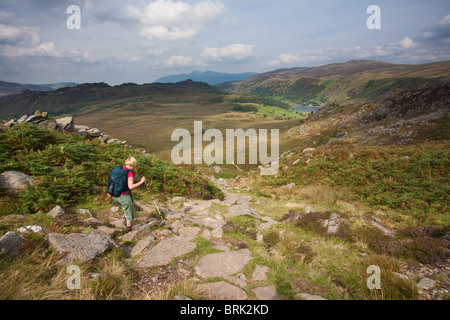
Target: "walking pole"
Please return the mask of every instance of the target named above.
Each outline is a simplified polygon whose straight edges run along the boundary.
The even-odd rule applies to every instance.
[[[163,223],[164,223],[165,218],[165,214],[162,212],[160,210],[154,199],[149,187],[146,181],[145,183],[144,183],[151,197],[151,199]]]

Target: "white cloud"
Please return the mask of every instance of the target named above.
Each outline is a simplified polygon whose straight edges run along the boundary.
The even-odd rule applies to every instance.
[[[450,26],[450,14],[448,15],[442,19],[439,23],[440,26],[445,27]]]
[[[0,21],[0,56],[11,58],[27,56],[44,56],[57,58],[63,55],[56,48],[54,42],[48,42],[42,43],[40,36],[40,29],[21,25],[15,25],[11,23],[5,23],[4,21],[10,19],[13,15],[3,11],[0,11],[0,20],[4,20],[2,24]]]
[[[253,55],[253,51],[254,45],[236,44],[231,44],[220,48],[214,47],[208,47],[203,50],[201,57],[205,60],[209,62],[237,61],[245,59],[250,57]]]
[[[169,57],[166,61],[166,65],[169,67],[173,68],[188,67],[194,65],[192,58],[179,55],[175,56],[173,56]]]
[[[298,55],[288,54],[281,54],[278,59],[268,62],[268,65],[271,66],[277,66],[282,64],[286,65],[296,63],[301,61],[301,59]]]
[[[415,46],[416,45],[413,40],[409,37],[407,37],[405,38],[398,43],[404,48],[410,48]]]
[[[157,0],[151,2],[143,9],[132,6],[127,6],[127,12],[130,17],[139,21],[142,25],[141,35],[150,40],[166,40],[170,41],[193,38],[208,25],[212,23],[225,11],[225,7],[221,1],[202,1],[192,5],[181,1],[175,2],[171,0]]]

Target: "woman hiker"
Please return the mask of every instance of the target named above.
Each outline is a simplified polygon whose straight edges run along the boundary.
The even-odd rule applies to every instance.
[[[125,167],[122,169],[129,170],[127,178],[127,182],[125,191],[118,197],[113,197],[114,201],[119,204],[122,208],[124,212],[126,221],[126,233],[132,232],[132,227],[134,219],[135,209],[133,199],[131,194],[131,190],[135,189],[145,183],[145,176],[138,183],[134,183],[134,174],[133,170],[135,170],[137,166],[137,160],[133,157],[129,157],[125,162]]]

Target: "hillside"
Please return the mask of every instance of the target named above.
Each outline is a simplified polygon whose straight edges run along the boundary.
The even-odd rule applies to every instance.
[[[79,113],[88,109],[92,110],[114,104],[143,101],[157,101],[161,99],[176,99],[175,96],[179,97],[183,96],[188,99],[207,95],[209,99],[216,99],[221,95],[219,91],[205,83],[195,83],[192,81],[187,81],[175,84],[160,84],[162,83],[140,85],[129,83],[116,86],[110,86],[105,83],[97,83],[83,84],[73,87],[67,87],[49,92],[26,91],[21,93],[7,96],[0,98],[0,117],[15,116],[19,116],[32,113],[37,109],[46,111],[55,115]]]
[[[255,75],[243,81],[221,84],[216,87],[227,93],[251,93],[265,96],[283,98],[297,104],[313,102],[323,104],[330,102],[348,102],[352,101],[363,102],[371,101],[393,89],[431,89],[445,86],[450,84],[450,61],[418,65],[397,65],[378,61],[355,60],[344,63],[338,63],[309,68],[297,68],[276,70],[271,72]]]
[[[450,282],[448,275],[449,242],[448,209],[448,142],[426,143],[418,146],[382,147],[371,148],[365,147],[298,149],[285,154],[282,160],[282,169],[277,176],[268,178],[246,173],[237,178],[216,179],[212,168],[207,168],[207,175],[184,168],[175,168],[142,151],[125,148],[115,143],[107,144],[65,131],[61,132],[46,128],[46,123],[17,123],[0,133],[0,184],[0,299],[5,300],[32,299],[36,300],[69,299],[92,300],[325,300],[434,300],[447,299]],[[122,210],[103,193],[107,173],[117,162],[131,155],[137,156],[140,165],[138,173],[147,177],[154,197],[144,187],[132,191],[136,205],[135,230],[125,234]],[[378,290],[369,287],[370,266],[379,266],[381,273]],[[25,175],[24,189],[17,189],[6,176]],[[180,314],[179,309],[171,308],[166,314]],[[74,279],[73,267],[78,270],[79,282]],[[29,116],[26,121],[35,121],[37,116]],[[210,199],[212,190],[219,199]]]
[[[211,71],[194,71],[191,73],[187,74],[173,75],[165,76],[156,80],[155,82],[166,83],[175,83],[188,80],[203,82],[207,83],[214,86],[220,83],[227,82],[238,81],[245,80],[256,73],[242,73],[236,74],[226,73],[222,73]]]
[[[424,90],[394,90],[369,103],[331,103],[319,109],[305,124],[293,127],[286,133],[285,138],[291,140],[293,144],[308,146],[330,145],[335,144],[386,145],[410,145],[433,140],[450,139],[450,124],[449,120],[450,108],[450,87]]]

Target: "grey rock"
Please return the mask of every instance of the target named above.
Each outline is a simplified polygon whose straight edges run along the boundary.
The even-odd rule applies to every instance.
[[[57,205],[50,211],[46,214],[54,218],[58,218],[66,214],[66,212],[61,206]]]
[[[151,228],[159,224],[159,221],[156,219],[151,219],[147,224],[134,227],[134,230],[120,237],[120,240],[124,241],[128,241],[130,242],[143,237],[147,236],[152,232]]]
[[[370,220],[369,223],[371,224],[379,230],[385,235],[391,237],[395,237],[395,235],[396,235],[394,231],[389,229],[381,224],[374,220]]]
[[[340,216],[338,214],[334,213],[332,213],[329,219],[328,224],[327,230],[327,234],[336,234],[338,231],[341,224]]]
[[[148,237],[139,241],[138,242],[133,248],[131,251],[130,255],[134,257],[140,254],[149,247],[150,247],[151,244],[156,241],[155,237],[151,236]]]
[[[36,115],[32,115],[27,118],[25,122],[29,122],[35,124],[37,124],[45,119],[41,114],[34,114]]]
[[[4,171],[0,176],[0,189],[5,189],[11,192],[15,192],[19,191],[23,189],[34,181],[32,177],[20,172],[12,171]]]
[[[230,207],[228,213],[226,217],[229,218],[242,215],[249,215],[258,218],[263,218],[251,208],[247,205],[235,205]]]
[[[252,259],[249,254],[235,251],[226,252],[216,253],[206,255],[200,259],[195,268],[196,274],[203,278],[221,277],[228,276],[236,273],[241,272],[245,265]]]
[[[74,121],[73,117],[66,117],[57,119],[56,118],[57,128],[60,131],[74,132]]]
[[[28,115],[23,115],[22,117],[17,120],[17,124],[20,124],[26,121],[28,117]]]
[[[314,213],[315,211],[311,206],[307,206],[305,210],[306,213]]]
[[[320,296],[316,295],[314,295],[306,293],[299,293],[294,295],[294,300],[328,300]]]
[[[223,235],[223,229],[220,227],[217,228],[212,230],[211,232],[211,236],[214,238],[221,238]]]
[[[270,270],[270,268],[266,266],[258,265],[256,265],[251,279],[253,281],[263,281],[267,280],[267,274]]]
[[[97,138],[101,136],[102,135],[101,131],[96,128],[90,128],[92,129],[88,129],[86,132],[90,138]]]
[[[269,286],[254,288],[252,291],[255,293],[258,300],[280,300],[280,298],[277,292],[276,287],[275,285],[271,285]]]
[[[183,227],[178,228],[178,232],[177,233],[181,235],[190,234],[197,236],[199,233],[201,229],[198,227],[185,227],[181,226]]]
[[[285,185],[280,188],[284,189],[292,189],[295,185],[295,183],[291,183],[286,185]]]
[[[54,233],[48,234],[45,238],[49,245],[54,248],[59,255],[65,255],[62,261],[62,264],[66,264],[73,260],[83,263],[87,262],[101,255],[106,251],[112,249],[115,245],[114,241],[108,236],[96,231],[92,231],[88,234],[75,233],[73,234],[60,234]]]
[[[52,119],[47,119],[42,121],[41,121],[36,125],[39,127],[46,128],[54,130],[58,129],[57,128],[57,124],[56,120]]]
[[[88,133],[87,132],[90,128],[86,126],[82,125],[74,125],[73,128],[73,132],[80,135],[84,137],[88,137]]]
[[[424,277],[420,281],[417,285],[420,289],[427,290],[433,289],[436,285],[436,281],[432,279]]]
[[[20,251],[24,249],[24,244],[25,238],[21,235],[14,232],[7,232],[6,234],[1,237],[0,238],[0,252],[4,252],[9,255],[16,255],[20,253]]]
[[[146,213],[151,213],[155,210],[154,207],[148,206],[150,205],[143,204],[137,201],[134,201],[135,207],[137,211],[148,212]]]
[[[185,202],[186,200],[186,198],[184,197],[175,197],[171,200],[173,203],[178,202]]]
[[[225,221],[221,220],[214,219],[210,218],[206,218],[202,220],[202,225],[209,228],[214,229],[224,226],[226,223]]]
[[[153,248],[138,262],[138,266],[142,268],[149,268],[155,266],[161,266],[166,265],[170,263],[171,259],[181,256],[188,253],[192,251],[196,248],[196,244],[186,240],[189,239],[193,239],[185,236],[176,237],[164,240],[159,243]]]
[[[248,297],[244,290],[236,286],[231,284],[224,281],[219,282],[202,284],[198,286],[199,291],[206,295],[209,300],[248,300]]]
[[[119,231],[117,229],[108,227],[106,226],[100,226],[95,230],[97,230],[101,233],[105,234],[112,237],[117,234],[118,234]]]

